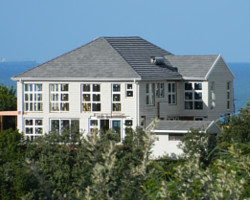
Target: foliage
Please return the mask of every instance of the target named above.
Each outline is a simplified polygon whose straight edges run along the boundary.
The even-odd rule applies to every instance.
[[[0,111],[9,111],[16,110],[17,105],[16,102],[16,92],[14,88],[13,89],[13,85],[10,89],[8,86],[4,86],[3,84],[0,84]]]
[[[193,157],[194,154],[199,154],[200,161],[207,165],[211,160],[212,158],[211,153],[214,153],[214,149],[216,145],[216,136],[209,133],[210,132],[205,132],[198,130],[191,130],[191,131],[183,136],[181,142],[179,146],[183,151],[185,157],[188,159],[191,157]]]
[[[22,135],[17,132],[11,130],[0,132],[0,199],[109,199],[141,199],[145,200],[152,199],[202,199],[206,200],[221,199],[246,199],[250,197],[250,175],[249,140],[244,139],[249,137],[247,129],[249,125],[249,110],[243,109],[239,117],[231,120],[227,129],[224,129],[222,134],[218,136],[217,141],[208,133],[204,133],[194,130],[184,137],[182,145],[185,155],[182,159],[174,160],[166,156],[155,160],[150,160],[151,150],[154,139],[149,133],[139,128],[135,130],[126,129],[126,136],[122,141],[118,134],[111,130],[94,134],[85,134],[76,132],[72,130],[66,130],[61,133],[50,133],[33,141],[24,141]],[[238,126],[237,130],[232,126]],[[236,131],[238,135],[234,136]]]
[[[248,101],[246,107],[241,109],[239,114],[230,118],[229,121],[228,125],[224,127],[222,132],[218,138],[219,142],[220,142],[222,147],[230,146],[231,143],[248,143],[249,145],[250,139],[250,101]]]

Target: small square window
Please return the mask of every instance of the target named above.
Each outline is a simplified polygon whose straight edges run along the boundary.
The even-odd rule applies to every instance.
[[[113,84],[113,92],[120,92],[120,84]]]
[[[127,84],[127,89],[131,90],[132,88],[133,90],[133,85],[131,84]]]
[[[132,120],[125,120],[125,125],[128,126],[132,126],[133,122]]]
[[[133,97],[133,91],[127,91],[126,96],[129,97]]]

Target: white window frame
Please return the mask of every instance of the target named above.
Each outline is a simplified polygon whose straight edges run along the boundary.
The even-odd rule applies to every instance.
[[[203,96],[202,87],[203,89],[202,82],[185,82],[184,85],[184,109],[187,110],[203,110],[203,99],[202,101]],[[186,84],[191,84],[191,89],[189,90],[186,89]],[[187,93],[191,93],[191,99],[187,99],[186,96]],[[201,103],[201,108],[194,108],[196,107],[196,103]],[[186,107],[186,103],[190,103],[191,107],[191,108]],[[201,94],[201,97],[197,99],[196,96],[196,94],[200,96]],[[201,84],[201,88],[199,87]],[[196,87],[197,85],[198,87],[198,88]]]
[[[155,84],[153,83],[146,83],[146,105],[155,105]]]
[[[121,101],[122,96],[121,95],[121,84],[117,83],[113,84],[112,85],[112,112],[121,112],[122,108]],[[115,91],[114,88],[116,86],[118,86],[119,84],[119,89],[120,87],[119,91]],[[119,98],[118,100],[114,100],[117,99],[114,97],[118,97],[119,94]]]
[[[44,135],[43,120],[44,119],[36,118],[25,118],[24,121],[24,131],[26,140],[28,137],[30,140],[34,140],[36,137],[40,137],[40,136]],[[28,129],[31,130],[32,133],[26,133],[29,131],[27,131]],[[32,123],[33,124],[29,124],[26,122],[31,121]],[[38,129],[42,130],[41,131],[41,133],[39,133]],[[36,123],[39,121],[42,123],[40,124]]]
[[[25,84],[24,85],[24,111],[39,112],[43,111],[43,85],[40,83],[27,83]]]
[[[177,90],[176,85],[177,87],[176,82],[168,82],[168,104],[175,105],[177,104],[177,99],[176,94],[177,94],[176,90],[176,88]]]
[[[165,85],[162,81],[161,83],[156,83],[156,88],[155,89],[156,93],[156,97],[159,98],[164,98],[165,97],[164,92],[165,94]]]
[[[82,112],[101,112],[101,84],[97,83],[83,83],[81,89],[82,87],[82,104],[81,109],[82,107]],[[89,85],[90,90],[88,91],[84,91],[84,85]],[[100,109],[98,110],[94,110],[94,105],[99,105],[100,107]],[[94,91],[94,87],[98,85],[99,87],[99,91]],[[99,100],[94,100],[94,95],[99,95]],[[84,95],[89,95],[89,100],[85,100]]]
[[[63,119],[65,118],[56,118],[54,119],[50,119],[50,131],[59,132],[61,134],[63,129],[62,125],[62,121],[69,121],[69,130],[71,130],[72,122],[73,121],[78,121],[79,128],[80,130],[80,121],[79,119],[71,118],[72,119],[67,118]],[[59,124],[58,130],[52,130],[52,121],[59,121],[59,123],[58,126]],[[79,129],[78,131],[80,131]]]
[[[67,83],[52,83],[54,84],[50,84],[50,112],[67,112],[70,110],[69,107],[69,98],[70,100],[69,93],[69,84]],[[67,86],[67,90],[63,90],[64,85],[65,86]],[[64,96],[67,97],[67,100],[63,100]],[[54,87],[57,89],[52,89]]]
[[[90,126],[89,131],[91,134],[98,133],[99,129],[99,123],[100,123],[98,119],[90,119],[89,122],[89,128]]]
[[[134,94],[133,93],[133,84],[131,83],[127,83],[126,85],[126,89],[125,93],[127,94],[125,94],[127,98],[132,98]]]

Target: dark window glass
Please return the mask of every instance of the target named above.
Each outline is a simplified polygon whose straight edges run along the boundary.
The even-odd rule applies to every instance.
[[[185,83],[185,90],[192,90],[192,83]]]
[[[194,86],[195,86],[195,90],[202,90],[202,83],[195,83]]]
[[[203,109],[203,102],[194,102],[195,108],[196,109],[200,110]]]

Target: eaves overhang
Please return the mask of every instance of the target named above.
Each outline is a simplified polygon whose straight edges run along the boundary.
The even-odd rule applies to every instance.
[[[72,82],[81,81],[101,81],[105,82],[110,81],[139,81],[142,79],[140,78],[107,78],[89,77],[70,77],[53,77],[49,78],[41,77],[13,77],[10,79],[17,81],[74,81]]]

